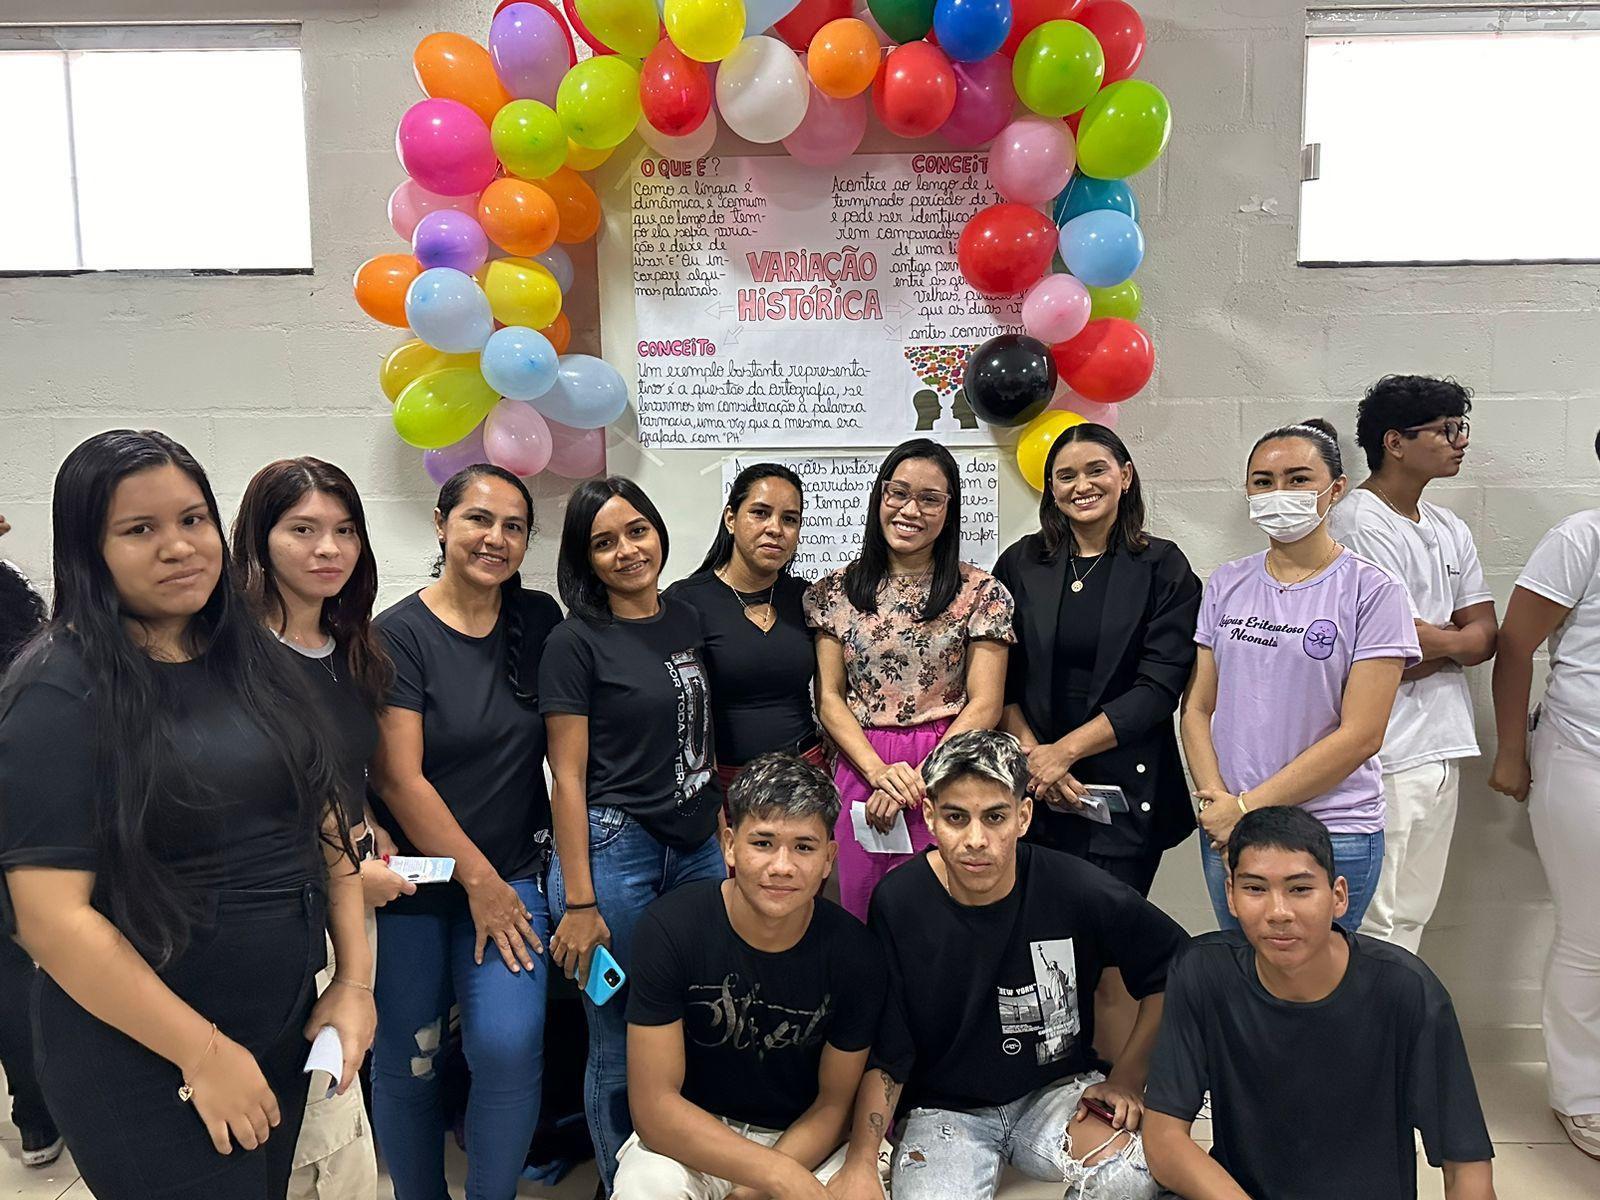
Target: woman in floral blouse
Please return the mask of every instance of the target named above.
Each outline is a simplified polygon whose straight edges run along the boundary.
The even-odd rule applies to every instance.
[[[927,438],[901,444],[887,456],[874,483],[860,551],[853,563],[813,583],[803,601],[807,623],[816,630],[820,720],[837,748],[835,778],[843,803],[837,827],[839,881],[843,906],[864,921],[871,893],[879,880],[912,854],[871,852],[855,838],[852,810],[864,804],[867,822],[882,833],[906,828],[913,855],[934,844],[920,811],[924,790],[918,767],[935,745],[954,732],[996,726],[1002,713],[1008,642],[1012,642],[1012,596],[991,575],[959,560],[961,478],[950,452]]]

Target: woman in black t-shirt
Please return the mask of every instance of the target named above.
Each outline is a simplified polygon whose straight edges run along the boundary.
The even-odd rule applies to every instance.
[[[558,588],[572,615],[551,635],[540,672],[540,704],[549,732],[557,858],[551,873],[551,907],[559,922],[550,947],[557,965],[583,985],[596,947],[605,944],[626,972],[634,927],[647,904],[680,884],[727,874],[714,834],[722,795],[716,776],[704,634],[698,610],[657,590],[669,540],[658,511],[637,484],[619,476],[579,484],[567,504],[558,565]],[[618,999],[597,1007],[584,996],[590,1026],[585,1108],[603,1185],[609,1195],[619,1151],[633,1129],[627,1101],[625,1004]]]
[[[549,920],[544,885],[551,821],[543,771],[545,741],[535,685],[545,638],[561,617],[551,596],[522,589],[518,574],[531,535],[532,501],[520,479],[501,468],[480,464],[463,469],[442,486],[434,516],[441,549],[436,582],[397,603],[377,619],[395,670],[373,766],[374,811],[404,854],[454,858],[453,881],[426,885],[380,910],[379,1017],[373,1067],[374,1119],[398,1200],[430,1200],[447,1194],[438,1053],[445,1039],[452,1004],[459,1007],[463,1049],[472,1075],[466,1118],[469,1196],[513,1197],[539,1115],[547,970],[543,950]]]
[[[332,1024],[344,1045],[342,1076],[348,1087],[370,1042],[375,1019],[360,892],[331,746],[303,679],[233,589],[214,496],[202,469],[182,446],[158,433],[118,430],[93,436],[66,456],[53,492],[55,610],[45,630],[15,664],[0,695],[0,856],[21,942],[43,969],[34,1012],[40,1076],[49,1106],[90,1189],[102,1200],[282,1200],[304,1107],[306,1033]],[[324,925],[332,932],[341,974],[322,997],[314,1000],[314,975],[324,960]]]
[[[814,712],[815,651],[801,605],[807,583],[789,573],[799,541],[803,510],[802,482],[789,468],[768,462],[748,466],[735,478],[712,545],[698,571],[667,589],[666,596],[687,602],[699,611],[705,631],[705,655],[711,682],[718,776],[724,792],[743,765],[763,753],[781,751],[822,765],[822,752]]]

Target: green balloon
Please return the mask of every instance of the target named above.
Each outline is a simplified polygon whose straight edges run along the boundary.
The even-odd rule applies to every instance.
[[[1042,116],[1060,118],[1081,109],[1093,99],[1101,86],[1105,71],[1105,57],[1099,41],[1091,31],[1074,21],[1052,20],[1040,24],[1021,41],[1013,61],[1013,81],[1017,95],[1028,108]]]
[[[545,179],[565,165],[568,149],[566,130],[556,112],[545,104],[529,99],[518,99],[500,108],[491,127],[491,138],[494,151],[510,174],[526,180]]]
[[[483,420],[499,401],[499,396],[485,380],[477,366],[443,369],[418,377],[400,392],[393,415],[396,432],[405,442],[422,449],[436,449],[451,445],[465,437]]]
[[[1094,97],[1082,114],[1077,141],[1077,166],[1085,175],[1107,180],[1122,179],[1142,171],[1155,162],[1165,148],[1170,137],[1172,122],[1169,102],[1159,89],[1144,80],[1128,79],[1111,84]]]
[[[557,92],[556,110],[569,137],[580,146],[600,150],[617,146],[632,133],[641,115],[639,70],[616,55],[594,56],[571,68],[562,79]]]
[[[1107,317],[1114,317],[1132,321],[1137,319],[1142,309],[1142,293],[1137,283],[1130,279],[1116,286],[1107,288],[1087,287],[1091,300],[1091,320]]]
[[[932,28],[935,5],[935,0],[867,0],[871,14],[886,34],[897,43],[903,44],[923,39]]]

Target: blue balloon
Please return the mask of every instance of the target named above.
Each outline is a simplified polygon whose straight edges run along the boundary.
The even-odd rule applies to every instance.
[[[573,354],[560,357],[557,378],[553,386],[536,400],[534,407],[545,417],[573,428],[600,428],[619,418],[626,409],[628,400],[627,387],[620,374],[604,360],[589,355]]]
[[[798,6],[799,0],[745,0],[746,18],[745,37],[760,35]]]
[[[488,299],[473,277],[453,268],[435,267],[422,272],[409,287],[405,303],[407,322],[418,337],[434,348],[447,353],[469,353],[482,349],[493,331],[494,323]]]
[[[1085,285],[1093,287],[1111,287],[1123,283],[1135,273],[1144,258],[1144,238],[1138,224],[1125,213],[1109,210],[1096,210],[1074,218],[1060,230],[1060,249],[1069,271]]]
[[[952,61],[973,62],[987,58],[999,50],[1009,33],[1012,25],[1012,6],[1010,0],[937,0],[934,12],[933,28],[940,47]]]
[[[484,346],[480,366],[485,381],[503,397],[529,402],[549,391],[556,381],[558,373],[558,356],[551,342],[541,333],[525,327],[509,326],[496,331]]]
[[[1069,181],[1068,185],[1057,197],[1053,206],[1053,218],[1058,227],[1087,212],[1099,210],[1119,211],[1138,222],[1140,214],[1136,196],[1126,182],[1118,180],[1101,180],[1077,172]]]

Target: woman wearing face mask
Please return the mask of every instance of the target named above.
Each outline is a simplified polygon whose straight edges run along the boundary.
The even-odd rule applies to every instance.
[[[1378,755],[1402,671],[1421,659],[1407,594],[1392,576],[1333,541],[1324,519],[1346,486],[1336,435],[1328,423],[1315,420],[1270,431],[1257,442],[1248,460],[1246,490],[1251,521],[1269,538],[1269,550],[1219,566],[1206,585],[1195,636],[1199,648],[1194,675],[1182,705],[1181,732],[1199,803],[1203,862],[1213,907],[1222,928],[1238,928],[1227,907],[1221,850],[1242,814],[1265,805],[1305,805],[1333,834],[1336,871],[1349,882],[1349,906],[1341,924],[1357,930],[1376,884],[1383,858],[1384,798]]]
[[[714,541],[697,573],[668,587],[666,595],[686,602],[699,611],[705,632],[705,653],[710,676],[719,778],[725,791],[743,765],[763,753],[781,751],[820,765],[823,757],[813,710],[814,648],[801,606],[807,583],[789,573],[798,545],[803,512],[802,482],[791,470],[778,464],[758,463],[743,470],[734,480]]]
[[[659,512],[637,483],[611,476],[578,485],[567,504],[558,563],[558,589],[571,614],[551,636],[540,673],[541,708],[548,728],[557,856],[551,875],[552,908],[559,922],[550,944],[555,963],[583,987],[597,946],[605,945],[626,973],[629,967],[634,929],[644,909],[660,895],[692,880],[726,877],[722,854],[714,837],[722,794],[716,775],[704,631],[697,609],[657,590],[670,542]],[[598,1006],[584,993],[590,1031],[584,1104],[603,1187],[610,1194],[618,1153],[633,1131],[626,1089],[626,996]]]
[[[373,1063],[374,1119],[398,1200],[432,1200],[448,1194],[444,1172],[444,1126],[435,1058],[447,1033],[452,1005],[459,1007],[462,1044],[472,1077],[466,1116],[468,1200],[507,1200],[514,1195],[539,1115],[547,970],[542,948],[549,929],[544,880],[550,842],[550,811],[544,776],[545,742],[536,685],[545,639],[561,618],[550,595],[522,588],[518,574],[531,535],[532,501],[522,481],[502,468],[481,464],[465,468],[443,484],[434,516],[440,551],[435,582],[392,606],[376,621],[395,668],[372,770],[376,813],[404,854],[453,858],[454,880],[424,885],[380,911],[377,987],[380,1017]]]
[[[215,499],[204,471],[183,447],[160,433],[119,430],[92,436],[69,454],[58,472],[54,496],[54,608],[44,631],[14,664],[0,697],[0,856],[21,942],[43,970],[34,992],[34,1033],[43,1092],[85,1182],[101,1200],[283,1200],[304,1108],[307,1035],[332,1024],[342,1039],[344,1087],[355,1077],[375,1023],[360,883],[344,820],[337,754],[299,671],[256,620],[232,585]],[[314,999],[314,977],[324,960],[324,929],[334,938],[339,975],[320,999]]]
[[[816,631],[819,708],[822,724],[839,750],[834,770],[843,805],[836,829],[841,903],[863,921],[875,885],[892,869],[934,844],[920,811],[925,790],[918,767],[940,740],[966,729],[994,728],[1002,717],[1007,648],[1012,639],[1013,602],[1005,587],[988,573],[960,561],[960,477],[955,461],[945,447],[925,438],[902,443],[887,456],[872,487],[859,555],[851,564],[813,583],[805,597],[806,620]],[[867,822],[880,831],[905,830],[911,852],[868,852],[856,838],[851,809],[864,804]]]

